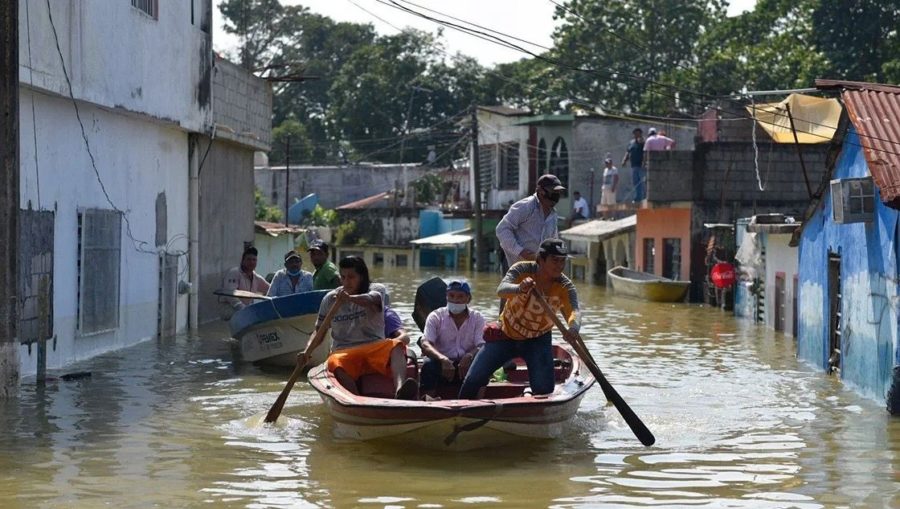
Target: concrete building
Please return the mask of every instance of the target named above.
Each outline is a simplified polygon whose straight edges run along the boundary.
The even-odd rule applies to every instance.
[[[635,262],[635,228],[638,220],[634,214],[625,218],[614,221],[592,220],[560,232],[561,239],[569,241],[571,255],[569,275],[573,280],[602,285],[607,285],[607,271],[618,266],[633,267]]]
[[[696,127],[694,121],[653,123],[638,116],[630,119],[614,118],[596,114],[582,115],[569,114],[533,115],[529,111],[500,106],[482,106],[478,108],[479,138],[479,156],[484,210],[506,210],[509,204],[533,193],[538,176],[548,173],[556,174],[569,191],[556,207],[561,218],[568,218],[572,203],[571,193],[578,190],[594,210],[599,202],[603,160],[609,153],[618,167],[631,140],[633,128],[641,127],[646,133],[653,125],[675,139],[677,147],[683,150],[693,150]],[[630,168],[620,168],[620,186],[616,195],[620,203],[630,203],[633,199]],[[474,196],[474,186],[470,195]]]
[[[212,71],[213,125],[210,134],[199,135],[195,156],[199,159],[197,177],[199,184],[199,280],[197,285],[198,307],[196,315],[200,324],[219,319],[218,298],[211,292],[221,287],[225,272],[239,263],[245,245],[255,242],[254,165],[254,154],[269,151],[271,142],[272,89],[270,84],[232,63],[217,57]]]
[[[429,172],[437,171],[425,166],[410,164],[387,164],[358,163],[342,165],[290,165],[289,177],[285,166],[258,166],[254,172],[254,183],[270,204],[284,210],[287,196],[287,203],[291,204],[311,193],[315,193],[321,206],[326,209],[333,209],[345,204],[366,198],[377,193],[406,189],[410,183]]]
[[[797,336],[797,318],[799,285],[798,248],[790,245],[793,234],[802,224],[780,214],[766,214],[737,221],[739,258],[746,256],[755,261],[752,267],[739,267],[739,272],[749,276],[736,283],[735,302],[735,315],[750,319],[764,324],[769,328],[791,336]]]
[[[253,151],[234,134],[234,153],[224,154],[203,141],[215,132],[213,77],[215,65],[211,45],[211,1],[171,2],[27,2],[19,0],[20,164],[22,237],[19,294],[21,374],[35,374],[41,356],[46,355],[46,366],[51,369],[158,336],[174,334],[199,321],[201,178],[209,176],[207,195],[220,203],[208,203],[208,227],[224,222],[223,228],[233,228],[245,212],[242,206],[221,206],[243,183],[215,188],[211,176],[228,165],[214,162]],[[208,253],[219,252],[221,238],[205,240]],[[252,240],[252,213],[248,218],[247,241]],[[255,148],[265,148],[265,143],[256,141]]]
[[[900,202],[900,159],[897,155],[896,141],[900,135],[896,119],[900,112],[900,87],[873,84],[818,80],[817,87],[841,90],[844,112],[835,135],[825,177],[799,235],[799,301],[798,356],[819,368],[838,375],[859,392],[878,401],[885,401],[891,414],[900,414],[900,330],[897,303],[900,298],[898,225]]]
[[[693,151],[648,152],[648,208],[638,211],[636,255],[638,270],[648,269],[665,276],[678,273],[679,278],[693,282],[689,298],[693,301],[703,301],[708,296],[707,285],[711,265],[707,250],[710,234],[705,224],[733,223],[739,218],[768,213],[778,213],[801,218],[810,201],[807,180],[814,186],[823,178],[827,144],[806,145],[802,147],[802,164],[796,146],[774,143],[763,138],[754,143],[741,141],[699,143]],[[669,242],[667,250],[666,239],[681,239],[677,242]]]

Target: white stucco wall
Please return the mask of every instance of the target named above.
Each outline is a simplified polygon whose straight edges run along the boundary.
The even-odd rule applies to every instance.
[[[482,189],[482,193],[487,195],[486,210],[498,210],[507,209],[510,202],[514,202],[530,194],[531,190],[526,189],[528,185],[528,134],[529,130],[527,126],[516,126],[512,124],[521,120],[521,117],[502,115],[483,110],[478,110],[479,145],[490,145],[509,142],[519,142],[519,184],[517,189],[497,189],[499,176],[495,171],[492,185],[487,189]],[[474,201],[474,170],[470,169],[469,181],[471,186],[470,195]],[[490,170],[486,168],[480,168],[481,173]]]
[[[794,278],[798,271],[798,250],[788,245],[792,234],[775,234],[767,233],[766,239],[765,304],[765,319],[767,327],[775,329],[775,285],[776,275],[779,271],[784,273],[785,296],[784,307],[785,318],[784,325],[784,334],[791,336],[793,324],[795,318],[793,309],[794,289]]]
[[[175,123],[185,129],[199,131],[209,122],[209,96],[202,93],[201,78],[208,70],[212,56],[207,33],[203,32],[195,13],[195,24],[191,23],[191,2],[159,1],[159,20],[154,19],[135,8],[128,1],[80,0],[76,1],[51,1],[52,17],[75,97],[104,107],[147,115],[163,121]],[[29,1],[19,0],[19,56],[20,82],[67,97],[69,90],[63,72],[46,1]]]
[[[48,348],[47,367],[53,369],[104,352],[130,345],[156,336],[159,277],[159,261],[155,244],[156,220],[155,204],[158,193],[166,193],[169,252],[186,251],[188,188],[188,134],[165,124],[145,122],[131,115],[113,112],[85,103],[79,105],[99,174],[115,207],[125,212],[135,239],[148,243],[140,247],[152,253],[139,252],[129,236],[123,219],[120,267],[119,326],[115,331],[89,336],[77,336],[77,263],[78,241],[77,212],[86,208],[113,209],[105,197],[92,167],[70,100],[24,89],[21,93],[20,186],[23,207],[56,209],[54,251],[54,332],[57,337],[56,349]],[[36,349],[21,347],[21,375],[33,374],[36,369]],[[185,330],[187,322],[187,296],[180,295],[177,308],[177,329]],[[179,259],[180,278],[186,278],[186,256]],[[31,107],[33,99],[36,122],[32,122]],[[35,135],[37,139],[37,167],[35,163]]]

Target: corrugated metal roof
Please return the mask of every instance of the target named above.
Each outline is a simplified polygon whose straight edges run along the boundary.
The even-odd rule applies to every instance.
[[[439,234],[410,241],[411,244],[427,247],[451,247],[468,242],[472,240],[471,229],[465,229],[457,231]]]
[[[485,111],[506,116],[517,116],[530,115],[532,111],[501,105],[497,105],[493,106],[477,106],[478,110],[482,110]]]
[[[269,235],[273,237],[276,237],[286,233],[295,234],[304,232],[305,229],[297,225],[286,226],[282,223],[277,223],[261,221],[254,221],[254,229],[255,233],[260,233]]]
[[[390,197],[391,193],[390,191],[386,191],[362,199],[339,206],[336,210],[342,210],[363,209],[378,205],[384,206],[385,201]]]
[[[575,226],[574,227],[560,232],[561,238],[568,240],[582,240],[601,241],[607,238],[629,230],[635,229],[637,221],[637,215],[632,215],[625,218],[613,221],[603,220],[595,220]]]
[[[900,209],[900,143],[900,87],[882,84],[831,80],[817,80],[816,85],[821,88],[841,88],[843,101],[851,122],[857,131],[873,180],[880,190],[882,201],[893,208]]]

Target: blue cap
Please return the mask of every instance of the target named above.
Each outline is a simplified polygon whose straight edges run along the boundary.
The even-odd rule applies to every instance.
[[[469,283],[463,280],[458,279],[454,279],[449,282],[447,286],[447,291],[461,291],[467,294],[467,295],[471,295],[471,289]]]

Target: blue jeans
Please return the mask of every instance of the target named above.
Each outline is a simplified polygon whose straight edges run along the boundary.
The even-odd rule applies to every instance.
[[[632,178],[634,190],[634,202],[638,202],[643,201],[646,197],[646,170],[642,167],[639,166],[631,168],[632,172]]]
[[[452,381],[448,382],[443,378],[442,371],[442,363],[426,356],[420,372],[420,390],[425,391],[436,389],[440,383],[452,383]],[[455,381],[459,375],[457,370],[453,381]],[[454,367],[458,369],[458,362],[454,362]]]
[[[511,359],[520,357],[524,359],[528,368],[530,387],[533,394],[548,394],[553,392],[554,386],[554,363],[550,330],[537,338],[523,340],[503,340],[487,342],[475,357],[462,385],[459,394],[459,399],[475,399],[480,388],[487,385],[493,373]]]

